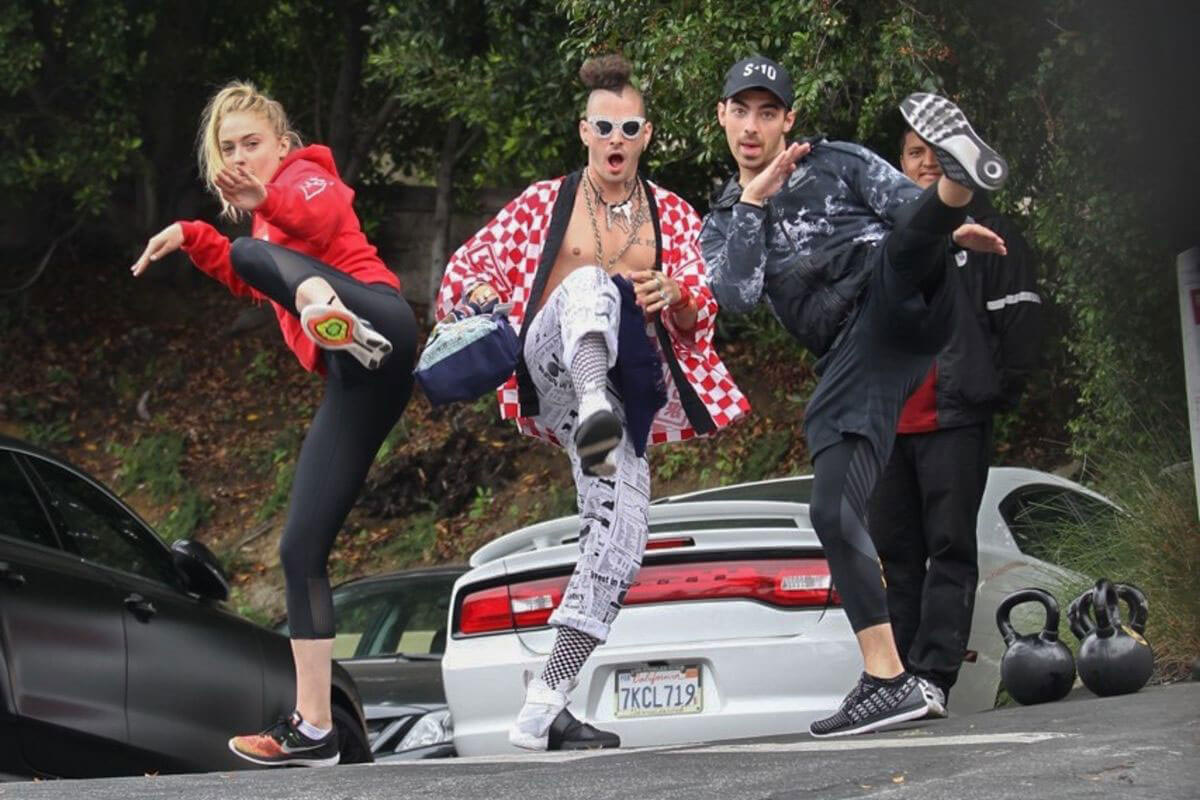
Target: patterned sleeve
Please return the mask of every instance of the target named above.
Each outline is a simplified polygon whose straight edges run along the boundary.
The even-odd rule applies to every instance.
[[[540,185],[534,184],[507,204],[495,217],[461,246],[451,257],[446,266],[437,299],[435,314],[440,321],[471,288],[481,283],[487,283],[496,290],[502,303],[511,301],[513,285],[508,276],[509,269],[518,268],[524,257],[525,246],[529,240],[524,234],[518,236],[518,229],[526,225],[529,214],[528,204],[538,191]]]
[[[896,220],[896,213],[898,209],[918,198],[922,191],[917,185],[884,159],[872,151],[857,145],[853,145],[861,159],[854,173],[854,188],[863,202],[871,208],[881,219],[893,224]]]
[[[663,264],[665,273],[678,282],[691,294],[697,309],[696,323],[690,330],[682,330],[676,327],[669,311],[662,313],[662,319],[673,339],[695,349],[710,346],[714,331],[717,303],[705,279],[705,263],[700,246],[701,219],[690,205],[674,194],[666,193],[660,201],[660,217],[671,220],[673,230],[670,244],[664,242]]]
[[[766,209],[739,202],[728,212],[712,211],[705,217],[699,236],[699,243],[708,272],[706,282],[722,308],[741,313],[752,311],[761,301],[764,286],[767,255],[766,244]]]

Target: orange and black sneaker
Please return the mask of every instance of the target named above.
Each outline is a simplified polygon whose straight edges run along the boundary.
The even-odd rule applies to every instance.
[[[305,334],[321,348],[329,350],[345,350],[368,369],[377,369],[392,350],[392,345],[387,338],[377,332],[369,322],[346,309],[324,304],[310,304],[303,309],[300,319]]]
[[[276,724],[259,734],[235,736],[228,741],[232,752],[242,758],[253,763],[266,766],[294,766],[317,767],[338,765],[340,756],[338,746],[336,729],[331,730],[328,734],[320,739],[311,739],[300,731],[299,727],[303,720],[298,712],[293,712],[290,716],[280,719]]]

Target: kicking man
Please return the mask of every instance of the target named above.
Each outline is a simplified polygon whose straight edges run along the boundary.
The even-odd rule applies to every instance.
[[[703,279],[703,264],[698,245],[699,217],[682,198],[638,176],[638,162],[652,135],[641,94],[631,83],[631,65],[618,55],[586,61],[579,74],[590,92],[578,132],[587,152],[587,165],[565,177],[533,183],[455,253],[447,266],[438,301],[438,316],[471,314],[495,302],[513,303],[510,319],[520,328],[521,356],[514,377],[499,391],[502,416],[517,419],[519,430],[563,447],[571,463],[581,520],[580,557],[561,601],[549,621],[559,629],[547,664],[527,685],[524,703],[508,735],[512,745],[535,750],[619,746],[619,737],[578,721],[565,709],[585,659],[604,641],[639,568],[648,535],[650,478],[645,446],[715,432],[750,408],[711,348],[716,305]]]
[[[953,298],[944,278],[948,247],[960,246],[1004,254],[1003,239],[980,225],[966,224],[966,207],[977,190],[996,190],[1007,176],[1007,164],[978,137],[953,103],[931,94],[911,95],[901,107],[907,122],[937,153],[945,175],[924,192],[877,155],[855,144],[813,138],[788,145],[785,137],[795,123],[792,82],[783,67],[768,58],[754,57],[737,62],[728,72],[716,112],[739,170],[721,192],[703,226],[701,242],[712,291],[722,308],[745,313],[765,299],[785,328],[817,356],[820,380],[805,412],[806,434],[815,471],[810,515],[863,656],[865,671],[834,715],[811,723],[813,736],[853,735],[927,714],[926,686],[905,670],[893,640],[881,567],[865,523],[868,499],[893,446],[900,409],[926,373],[949,332]]]

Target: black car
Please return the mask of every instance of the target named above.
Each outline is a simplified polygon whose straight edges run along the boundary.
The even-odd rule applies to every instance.
[[[445,566],[403,571],[353,580],[335,587],[332,592],[335,615],[334,657],[354,678],[361,693],[372,754],[377,761],[442,757],[454,755],[452,722],[447,708],[441,672],[441,660],[446,641],[449,603],[454,581],[468,569],[463,566]],[[286,622],[278,630],[286,633]]]
[[[201,544],[184,540],[168,548],[149,526],[96,480],[47,452],[0,435],[0,774],[76,777],[252,768],[228,750],[229,736],[264,729],[293,708],[295,683],[289,640],[225,609],[229,586],[218,560]],[[360,700],[352,677],[334,664],[332,697],[343,762],[371,761]]]

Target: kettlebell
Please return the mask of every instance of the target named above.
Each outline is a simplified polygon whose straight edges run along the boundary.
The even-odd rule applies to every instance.
[[[1096,626],[1092,618],[1093,610],[1093,599],[1095,591],[1094,587],[1081,592],[1068,606],[1067,616],[1070,629],[1075,637],[1081,642],[1091,633],[1095,631]],[[1144,635],[1148,612],[1148,603],[1143,592],[1133,584],[1115,583],[1113,586],[1119,599],[1125,601],[1128,606],[1130,616],[1129,627],[1140,635]]]
[[[1019,703],[1028,705],[1061,699],[1070,691],[1075,679],[1075,663],[1070,651],[1065,644],[1058,640],[1059,607],[1053,596],[1042,589],[1032,587],[1014,591],[1002,600],[996,611],[996,622],[1007,646],[1001,661],[1001,680],[1010,695]],[[1045,624],[1040,632],[1020,636],[1010,621],[1010,611],[1017,605],[1031,601],[1041,603],[1045,609]]]
[[[1143,636],[1148,609],[1144,595],[1137,588],[1127,584],[1121,584],[1121,591],[1105,578],[1100,578],[1092,591],[1090,604],[1096,625],[1082,637],[1078,657],[1080,678],[1091,691],[1100,696],[1111,696],[1136,692],[1146,684],[1153,673],[1154,659],[1152,650]],[[1130,625],[1121,622],[1119,600],[1124,598],[1130,607]],[[1086,629],[1086,624],[1081,622],[1081,631]],[[1087,605],[1089,601],[1083,601],[1079,607]]]

